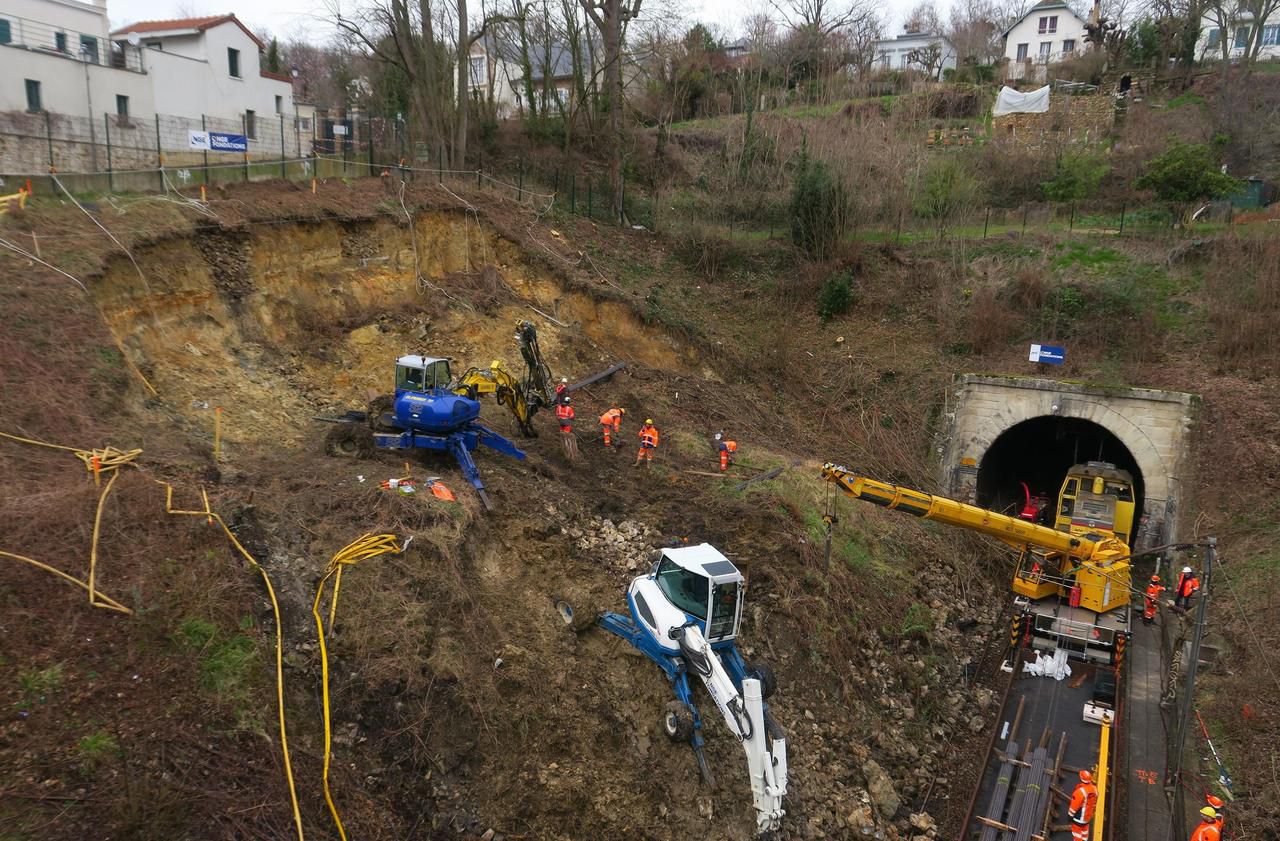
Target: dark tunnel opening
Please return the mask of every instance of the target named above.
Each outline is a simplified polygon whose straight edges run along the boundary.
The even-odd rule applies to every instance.
[[[1025,500],[1021,482],[1026,482],[1032,494],[1042,494],[1052,502],[1056,500],[1067,471],[1074,465],[1090,461],[1109,462],[1133,475],[1136,504],[1135,524],[1141,516],[1144,499],[1144,480],[1134,457],[1120,439],[1104,427],[1091,421],[1071,417],[1041,416],[1013,425],[996,439],[982,458],[977,476],[977,502],[981,507],[1016,515]]]

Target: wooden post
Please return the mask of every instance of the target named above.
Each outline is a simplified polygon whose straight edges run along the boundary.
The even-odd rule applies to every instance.
[[[207,185],[210,181],[210,175],[207,143],[206,148],[203,152],[204,182]],[[201,122],[202,132],[207,135],[207,121],[206,116],[202,113]]]
[[[163,169],[163,159],[161,143],[160,124],[160,117],[158,113],[154,116],[156,144],[157,164],[160,191],[165,193],[165,187]]]
[[[988,230],[991,211],[990,207],[986,208],[986,213],[984,221],[984,226],[983,239],[985,240],[988,235]]]
[[[1119,227],[1118,236],[1122,236],[1123,234],[1125,218],[1125,213],[1128,205],[1122,204],[1122,208],[1120,216],[1120,222]]]
[[[113,182],[112,149],[110,130],[110,115],[104,112],[104,122],[107,160],[108,192],[113,192],[114,187]]]
[[[285,150],[284,119],[283,113],[279,114],[280,134],[280,151],[281,157],[280,161],[281,173],[281,178],[286,179],[287,175],[285,159],[286,155]]]
[[[245,138],[245,152],[243,153],[244,169],[244,179],[246,183],[250,180],[249,173],[249,158],[248,143],[247,120],[247,115],[242,114],[242,133]]]

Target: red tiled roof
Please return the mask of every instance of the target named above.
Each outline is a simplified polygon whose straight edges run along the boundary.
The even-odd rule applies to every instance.
[[[265,44],[255,35],[233,14],[176,19],[141,21],[116,29],[110,34],[117,35],[132,33],[164,32],[191,29],[202,31],[230,22],[235,23],[255,42],[260,49],[265,49]]]
[[[292,83],[292,78],[289,74],[269,71],[269,70],[262,69],[260,72],[260,76],[267,78],[284,82]]]

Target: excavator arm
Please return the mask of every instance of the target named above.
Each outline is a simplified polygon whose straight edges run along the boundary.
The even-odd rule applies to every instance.
[[[691,671],[697,674],[719,709],[727,727],[739,738],[746,754],[759,832],[765,833],[777,830],[785,813],[783,802],[788,783],[786,744],[780,730],[768,717],[764,705],[760,680],[753,677],[743,678],[740,692],[717,654],[703,636],[695,623],[690,623],[671,630],[670,634],[678,640],[681,652]]]
[[[1031,598],[1039,598],[1067,587],[1079,586],[1083,590],[1082,605],[1101,613],[1129,602],[1129,545],[1110,535],[1076,535],[949,499],[908,489],[856,475],[842,466],[827,462],[822,469],[822,476],[849,496],[887,508],[997,538],[1023,553],[1023,557],[1032,559],[1031,567],[1025,570],[1020,567],[1012,589]],[[1059,568],[1052,579],[1040,571],[1037,556]]]
[[[516,420],[522,435],[536,438],[536,432],[531,420],[539,408],[552,405],[551,384],[551,372],[542,355],[538,344],[536,328],[528,321],[517,322],[515,337],[526,366],[524,377],[520,379],[504,368],[499,360],[493,361],[488,369],[469,368],[453,383],[452,388],[455,393],[474,397],[485,394],[493,394],[498,403],[508,408]]]

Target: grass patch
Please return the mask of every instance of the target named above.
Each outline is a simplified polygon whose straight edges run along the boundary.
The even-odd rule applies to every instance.
[[[64,679],[64,672],[63,667],[60,663],[41,670],[28,671],[20,673],[18,678],[19,686],[22,691],[24,705],[41,704],[47,703],[50,696],[56,693],[62,686]]]
[[[96,731],[81,738],[77,744],[77,750],[84,764],[89,767],[93,767],[108,759],[117,755],[119,751],[119,747],[115,738],[109,734],[102,731]]]
[[[182,621],[173,636],[180,648],[199,657],[199,681],[201,689],[216,699],[218,703],[235,709],[238,728],[253,729],[256,725],[250,718],[252,714],[251,698],[257,678],[257,665],[261,660],[256,640],[238,631],[228,634],[222,632],[211,622],[202,618],[192,617]],[[239,624],[241,631],[252,627],[252,617],[244,617]]]
[[[1190,105],[1203,106],[1206,104],[1204,97],[1193,92],[1187,91],[1172,99],[1166,103],[1166,109],[1171,110]]]
[[[1128,261],[1124,255],[1108,247],[1094,245],[1087,241],[1073,240],[1065,243],[1059,243],[1056,247],[1057,254],[1051,259],[1051,266],[1060,269],[1080,268],[1090,273],[1097,273]]]

